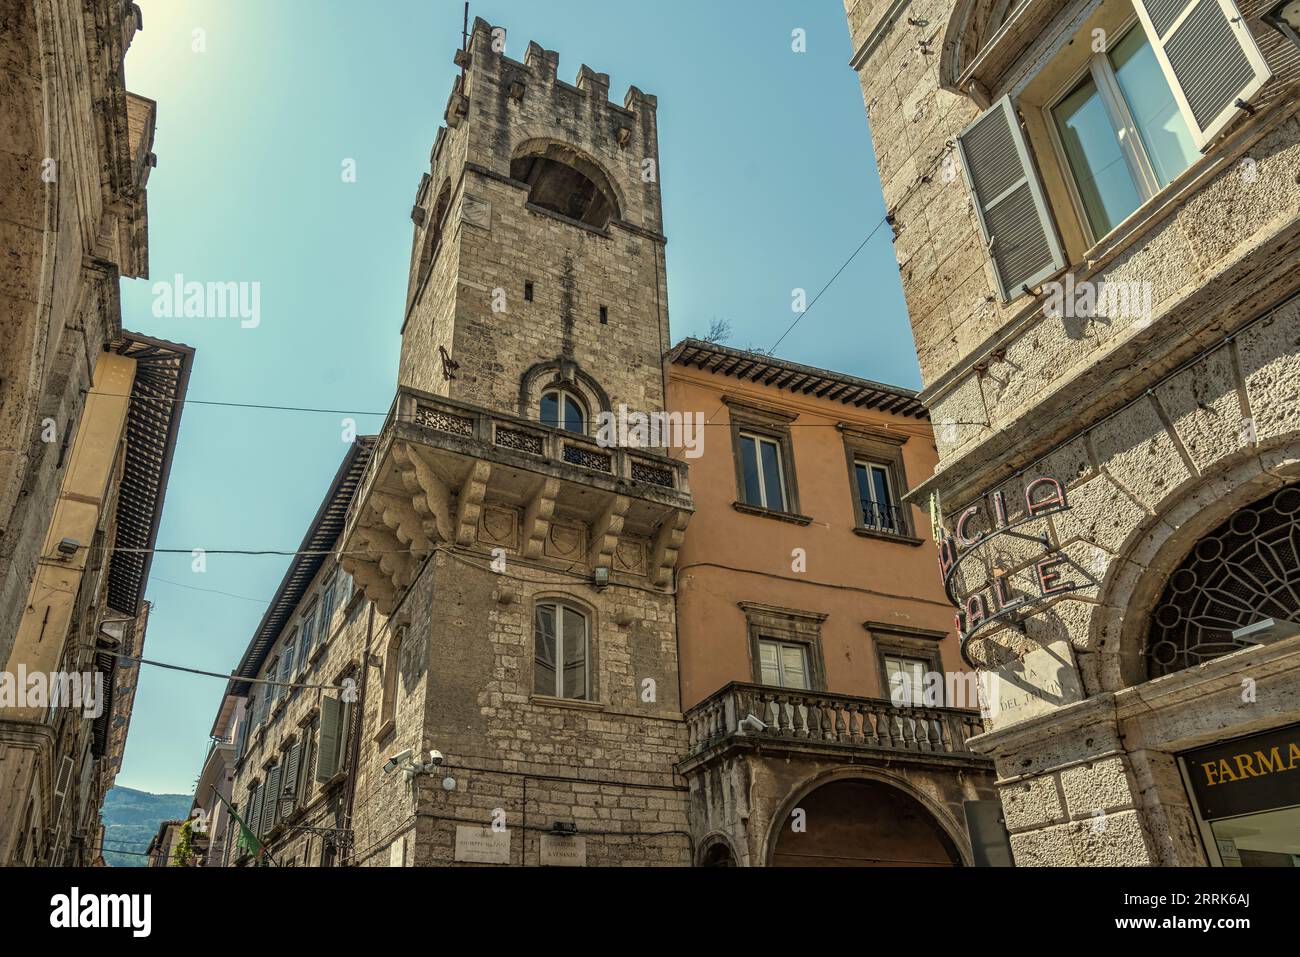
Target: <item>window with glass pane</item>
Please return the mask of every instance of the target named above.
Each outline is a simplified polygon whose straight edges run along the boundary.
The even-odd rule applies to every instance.
[[[899,531],[899,513],[894,499],[888,466],[870,462],[856,461],[855,470],[864,526],[894,532]]]
[[[1052,110],[1062,147],[1094,240],[1103,237],[1192,163],[1199,153],[1141,26],[1132,28],[1109,52],[1092,57],[1087,74]]]
[[[553,390],[543,394],[541,401],[541,422],[547,426],[581,434],[586,432],[585,415],[582,405],[570,394],[557,390]]]
[[[316,618],[316,608],[313,609],[302,618],[301,634],[305,646],[312,646],[313,642],[317,641]]]
[[[285,644],[283,654],[283,676],[285,681],[291,681],[293,676],[294,670],[297,660],[297,634],[292,634]],[[306,650],[306,646],[304,642],[304,651]]]
[[[741,469],[744,500],[747,504],[784,511],[786,501],[781,460],[781,449],[778,441],[750,433],[741,432],[740,437]]]
[[[535,637],[534,692],[541,695],[584,700],[589,698],[588,647],[587,622],[585,616],[571,607],[558,603],[546,603],[536,606],[534,627]]]
[[[317,630],[315,644],[322,644],[328,639],[335,606],[336,583],[333,579],[323,592],[320,607],[320,624]]]
[[[925,704],[924,695],[924,678],[929,662],[919,659],[888,656],[884,658],[890,700],[896,704],[918,706]]]
[[[768,639],[760,639],[758,644],[761,684],[805,690],[810,688],[807,652],[805,645]]]

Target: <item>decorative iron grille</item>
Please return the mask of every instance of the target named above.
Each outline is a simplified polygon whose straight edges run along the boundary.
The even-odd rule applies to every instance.
[[[474,432],[474,423],[472,419],[451,414],[437,410],[427,406],[417,406],[414,422],[418,425],[453,434],[465,436],[472,436]]]
[[[670,469],[633,459],[631,463],[631,476],[635,481],[647,483],[669,488],[674,488],[673,474]]]
[[[604,472],[611,472],[612,460],[610,456],[581,446],[566,443],[563,448],[563,458],[565,462]]]
[[[543,442],[540,436],[527,432],[498,426],[495,432],[495,444],[504,447],[516,450],[539,455],[543,454]]]
[[[1232,637],[1232,631],[1267,618],[1300,622],[1300,486],[1290,486],[1238,511],[1211,533],[1201,539],[1170,578],[1152,617],[1147,649],[1148,674],[1153,678],[1194,666],[1248,646]]]

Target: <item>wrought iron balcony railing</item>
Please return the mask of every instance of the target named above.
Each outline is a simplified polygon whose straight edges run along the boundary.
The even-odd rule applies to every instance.
[[[983,732],[978,712],[950,708],[896,705],[887,700],[831,694],[742,683],[730,683],[686,712],[691,756],[733,737],[750,737],[763,741],[819,742],[896,751],[976,756],[965,746],[968,739]],[[754,716],[764,727],[745,718]]]
[[[875,503],[864,499],[861,504],[864,527],[888,533],[903,534],[904,530],[900,508],[896,505]]]

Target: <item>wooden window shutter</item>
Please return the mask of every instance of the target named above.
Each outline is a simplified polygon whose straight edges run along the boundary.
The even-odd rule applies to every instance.
[[[261,800],[263,789],[255,786],[250,792],[247,811],[246,822],[251,833],[255,836],[260,836]]]
[[[977,215],[1003,300],[1008,302],[1020,295],[1025,287],[1034,287],[1066,264],[1044,195],[1009,95],[993,105],[959,135],[958,140],[964,175],[973,196]]]
[[[322,782],[330,780],[338,770],[338,750],[342,713],[343,709],[340,700],[332,697],[324,697],[321,702],[320,725],[316,772],[316,780]]]
[[[292,807],[296,809],[298,803],[297,799],[299,775],[299,769],[302,753],[301,740],[296,740],[290,749],[286,764],[285,778],[283,788],[284,795],[292,799]]]
[[[281,791],[282,769],[281,765],[277,764],[268,771],[263,814],[262,829],[263,833],[269,832],[278,823]]]
[[[1238,113],[1237,101],[1249,102],[1272,74],[1233,0],[1134,0],[1134,7],[1198,147],[1203,149]]]

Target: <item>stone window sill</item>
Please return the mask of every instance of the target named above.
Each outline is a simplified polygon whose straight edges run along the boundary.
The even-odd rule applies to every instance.
[[[392,717],[383,722],[374,735],[374,742],[381,743],[394,734],[395,730],[395,721]]]
[[[810,517],[799,514],[752,505],[741,501],[734,501],[732,505],[733,509],[744,514],[748,514],[775,519],[803,526],[809,525],[813,521]]]
[[[580,699],[572,699],[533,694],[529,697],[530,704],[542,706],[566,708],[589,711],[605,711],[604,705],[599,702]]]
[[[914,547],[920,546],[924,543],[923,539],[907,534],[895,533],[864,526],[857,526],[853,528],[853,534],[863,537],[904,544]]]

